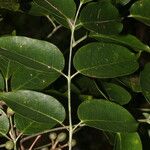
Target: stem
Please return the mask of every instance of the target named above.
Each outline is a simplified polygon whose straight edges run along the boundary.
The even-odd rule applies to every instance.
[[[34,150],[38,150],[46,147],[51,146],[51,143],[45,145],[35,148],[34,149]]]
[[[73,129],[72,120],[71,105],[71,66],[72,62],[71,64],[72,58],[72,52],[75,41],[74,43],[74,34],[75,30],[76,26],[75,28],[76,23],[79,13],[80,10],[83,3],[81,1],[78,8],[78,9],[76,13],[75,18],[73,23],[72,24],[70,20],[68,20],[68,21],[70,25],[71,31],[71,38],[70,42],[69,55],[68,74],[68,79],[67,77],[68,85],[68,105],[69,121],[69,143],[68,147],[69,145],[69,150],[73,149],[72,148],[72,146],[71,142],[72,144]]]
[[[5,78],[5,89],[7,93],[8,91],[8,80],[9,79]]]
[[[78,40],[74,42],[73,47],[74,47],[78,44],[86,39],[87,39],[87,35],[84,36]]]
[[[148,119],[138,119],[139,123],[146,123],[150,124],[150,118],[146,118]]]
[[[37,136],[36,138],[30,147],[29,150],[33,150],[32,149],[41,136],[41,135]]]
[[[8,84],[9,74],[10,66],[10,62],[9,60],[7,66],[8,64],[7,69],[7,70],[5,78],[5,91],[8,92],[9,91]]]
[[[71,150],[72,134],[73,134],[72,120],[71,109],[71,78],[68,78],[68,106],[69,120],[69,150]]]
[[[14,143],[14,150],[17,150],[17,144],[15,140]]]
[[[55,150],[59,142],[57,139],[53,145],[52,143],[52,146],[50,150]]]
[[[16,140],[16,144],[19,139],[23,134],[24,133],[20,133],[17,137]]]
[[[150,112],[150,109],[148,108],[137,108],[138,110],[146,112]]]
[[[60,127],[49,130],[42,132],[29,136],[26,137],[22,139],[20,143],[21,143],[21,144],[30,139],[34,137],[39,135],[40,133],[40,135],[51,132],[62,130],[67,128],[67,126],[65,127]]]
[[[16,134],[14,130],[13,119],[12,121],[12,116],[9,116],[10,127],[10,131],[9,132],[10,136],[13,141],[14,145],[14,150],[17,150],[16,143]],[[8,77],[9,67],[7,69],[7,75],[5,76],[7,76],[5,79],[5,91],[8,92],[9,91],[8,86],[8,78],[7,77]],[[10,63],[9,61],[8,65],[8,67]]]
[[[9,132],[10,136],[13,141],[14,145],[14,150],[17,150],[16,141],[16,134],[14,128],[13,119],[12,121],[12,116],[9,116],[10,127],[10,131]],[[8,77],[9,67],[7,69],[7,76],[6,74],[7,77],[5,79],[5,91],[8,92],[9,91],[8,86]],[[8,64],[8,67],[10,65],[10,61]]]
[[[71,78],[72,80],[77,74],[81,73],[78,71],[72,75]]]
[[[47,18],[53,26],[55,29],[56,27],[56,25],[52,19],[47,15],[46,18],[47,16]]]
[[[14,128],[12,117],[12,116],[9,117],[10,125],[10,132],[9,133],[11,138],[12,138],[14,145],[14,150],[18,150],[17,149],[16,141],[17,143],[16,138],[16,134]]]
[[[11,127],[10,131],[10,135],[14,142],[16,139],[16,135],[14,129],[13,121],[12,120],[12,116],[9,117],[10,123],[10,127]]]
[[[47,37],[48,38],[50,38],[56,31],[62,27],[62,25],[58,25],[60,26],[56,26],[52,31]]]
[[[73,131],[74,132],[78,127],[83,126],[85,125],[83,123],[82,125],[82,121],[78,123],[78,124],[74,126]]]
[[[107,98],[107,97],[100,89],[95,81],[94,82],[94,83],[96,87],[102,96],[107,100],[109,100],[109,98]]]
[[[59,70],[53,67],[50,67],[52,69],[61,74],[61,75],[64,76],[67,80],[68,76],[64,74],[61,70]],[[48,66],[49,67],[49,66]]]
[[[3,145],[0,145],[0,149],[1,148],[5,147],[5,144],[1,144]]]

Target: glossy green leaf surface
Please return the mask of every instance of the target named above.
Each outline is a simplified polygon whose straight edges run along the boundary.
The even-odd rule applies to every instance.
[[[134,49],[136,51],[143,51],[150,52],[150,47],[147,45],[143,43],[138,39],[134,36],[129,34],[127,35],[108,35],[98,34],[94,34],[92,35],[91,33],[90,37],[94,38],[99,41],[101,42],[101,41],[109,43],[114,43],[125,46],[126,47],[128,47]]]
[[[41,132],[42,132],[49,129],[53,127],[51,124],[47,123],[48,124],[44,123],[41,123],[34,121],[22,116],[23,115],[15,114],[15,124],[18,130],[22,132],[24,134],[35,134]]]
[[[15,62],[11,60],[1,56],[0,59],[0,70],[1,70],[5,80],[8,80],[11,76],[11,88],[12,90],[27,89],[34,89],[40,90],[46,87],[51,83],[57,79],[58,75],[57,73],[48,73],[36,70],[25,66],[19,63]]]
[[[149,104],[150,102],[150,63],[146,64],[146,65],[143,71],[141,72],[140,77],[140,82],[142,93],[143,93],[145,97]]]
[[[121,105],[127,104],[131,99],[131,96],[129,92],[122,87],[117,85],[113,83],[104,83],[104,86],[106,91],[108,95],[110,100],[115,102]]]
[[[103,34],[116,34],[121,32],[122,28],[121,20],[119,16],[118,10],[108,1],[100,1],[96,3],[91,3],[85,6],[81,12],[80,19],[81,22],[84,27],[91,31]]]
[[[36,7],[37,8],[37,5],[40,9],[41,12],[41,9],[46,11],[46,12],[50,12],[48,13],[53,16],[59,23],[65,26],[69,26],[68,23],[68,19],[73,19],[75,15],[76,10],[76,6],[73,0],[60,0],[62,1],[58,0],[34,0],[33,2]],[[37,10],[39,9],[35,9],[36,12],[36,10],[39,11]]]
[[[10,107],[17,113],[23,116],[39,123],[45,123],[50,125],[51,127],[59,123],[62,123],[65,118],[65,111],[63,106],[54,98],[45,94],[44,94],[37,92],[25,90],[22,90],[14,92],[2,93],[0,95],[1,99],[3,99],[7,104]]]
[[[62,53],[60,52],[56,46],[48,42],[29,38],[25,37],[13,36],[10,36],[6,37],[1,37],[0,40],[0,55],[7,57],[9,59],[13,60],[22,64],[33,69],[40,71],[49,72],[53,72],[57,70],[60,71],[63,69],[64,65],[64,61]]]
[[[22,65],[18,66],[17,70],[13,72],[13,75],[11,79],[11,84],[12,90],[27,89],[32,89],[36,90],[35,89],[39,90],[44,88],[48,86],[51,83],[56,80],[57,74],[53,74],[37,71],[36,71],[33,69],[26,67]]]
[[[3,135],[7,134],[7,133],[9,130],[9,121],[7,116],[3,110],[1,108],[0,110],[0,136]]]
[[[5,9],[12,10],[10,11],[15,11],[19,10],[20,5],[19,4],[17,0],[0,0],[0,8]]]
[[[13,71],[12,70],[11,71],[9,65],[10,67],[10,63],[11,61],[6,58],[4,58],[4,57],[0,55],[0,66],[1,74],[3,75],[4,79],[7,78],[8,79],[9,78],[11,74],[9,72]],[[9,70],[9,71],[8,72],[8,70]]]
[[[50,15],[50,12],[46,9],[34,2],[31,3],[31,8],[28,13],[32,15],[39,16],[45,16]]]
[[[2,90],[3,91],[5,86],[4,83],[4,79],[1,73],[0,74],[0,90]]]
[[[142,150],[142,144],[140,139],[140,135],[139,137],[138,133],[117,133],[116,140],[116,142],[113,150]]]
[[[74,65],[77,71],[78,71],[82,74],[86,75],[87,76],[101,78],[111,78],[119,76],[123,76],[129,74],[130,74],[137,70],[138,66],[138,64],[135,55],[132,53],[126,48],[118,45],[106,43],[101,43],[95,42],[86,45],[80,48],[75,55],[74,60]]]
[[[132,17],[136,19],[149,26],[150,26],[150,8],[149,10],[150,6],[150,1],[148,0],[139,0],[133,4],[130,11],[131,15],[130,13],[130,17]]]
[[[116,132],[132,132],[136,131],[138,123],[137,125],[137,123],[130,113],[125,109],[117,104],[113,103],[109,101],[103,100],[89,100],[91,101],[86,101],[81,104],[78,109],[78,116],[81,121],[88,126],[103,130],[107,131]]]
[[[24,37],[11,36],[9,37],[1,37],[0,40],[0,68],[4,77],[8,79],[11,75],[12,77],[12,89],[39,89],[43,88],[47,86],[59,77],[62,70],[64,66],[64,59],[63,55],[59,50],[57,47],[50,43],[43,41],[33,39]]]

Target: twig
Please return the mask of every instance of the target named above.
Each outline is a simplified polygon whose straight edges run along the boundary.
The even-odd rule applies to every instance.
[[[72,116],[71,101],[71,68],[72,54],[74,42],[74,37],[75,27],[77,20],[77,19],[79,15],[80,10],[82,6],[83,2],[80,2],[80,3],[75,16],[73,24],[68,18],[68,22],[70,26],[71,32],[70,46],[69,50],[69,54],[68,67],[68,79],[67,77],[68,81],[67,79],[68,83],[67,81],[68,89],[68,108],[69,124],[69,142],[68,147],[69,145],[69,150],[73,149],[72,148],[72,143],[73,129],[72,120]]]
[[[29,136],[26,137],[22,139],[20,143],[21,143],[21,144],[30,139],[36,136],[41,135],[47,133],[56,131],[61,130],[68,128],[67,126],[65,127],[60,127],[49,130],[42,132]]]
[[[5,147],[5,144],[1,144],[3,145],[0,145],[0,149],[1,148]]]
[[[94,83],[96,87],[102,96],[107,100],[109,100],[109,98],[107,98],[107,97],[100,89],[95,81],[94,82]]]
[[[12,120],[12,116],[9,117],[10,122],[11,130],[10,128],[10,133],[9,133],[11,137],[13,140],[14,142],[16,139],[16,135],[14,129],[13,121]]]
[[[52,31],[47,37],[48,38],[50,38],[56,31],[62,27],[62,25],[59,25],[55,27]]]
[[[47,16],[47,18],[53,26],[55,29],[56,27],[56,25],[52,19],[47,15],[46,18]]]
[[[38,150],[52,145],[51,143],[47,144],[36,148],[33,150]]]
[[[73,43],[73,47],[74,47],[81,42],[85,40],[88,36],[86,35],[84,36],[78,40]]]
[[[83,123],[82,125],[82,121],[78,123],[78,124],[74,126],[73,131],[73,132],[79,127],[85,126],[84,125]]]
[[[72,75],[71,78],[71,79],[75,77],[75,76],[81,72],[78,71]]]
[[[42,135],[38,135],[30,147],[29,150],[33,150],[32,149],[41,136]]]

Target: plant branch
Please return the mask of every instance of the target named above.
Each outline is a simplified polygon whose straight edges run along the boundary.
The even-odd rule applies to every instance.
[[[62,72],[62,71],[55,68],[51,67],[52,69],[59,73],[67,79],[69,77]]]
[[[59,25],[55,27],[54,28],[51,33],[46,37],[49,38],[56,32],[56,31],[62,27],[62,25]]]
[[[0,145],[0,149],[1,148],[5,147],[5,144],[1,144],[3,145]]]
[[[73,47],[74,47],[80,43],[81,42],[85,40],[88,36],[86,35],[84,36],[78,40],[73,43]]]
[[[109,100],[106,95],[102,92],[95,81],[94,82],[94,83],[101,95],[107,100]]]
[[[69,143],[68,147],[69,145],[69,150],[73,149],[72,148],[72,140],[73,132],[72,117],[71,102],[71,70],[72,54],[73,46],[75,42],[74,39],[74,35],[76,23],[79,13],[83,3],[81,1],[78,8],[78,9],[76,13],[75,18],[73,22],[73,24],[69,19],[68,22],[70,26],[71,32],[70,46],[69,50],[69,54],[68,69],[68,79],[67,77],[68,85],[68,105],[69,121]]]
[[[10,131],[10,135],[13,140],[14,142],[16,138],[15,130],[14,132],[14,127],[12,119],[12,116],[9,117],[10,123],[10,127],[11,127]]]
[[[53,20],[48,16],[50,15],[46,15],[46,16],[49,21],[53,26],[55,29],[57,27]]]
[[[77,28],[83,25],[81,22],[78,24],[77,23],[75,27]]]
[[[74,126],[73,131],[73,132],[79,127],[85,126],[84,125],[82,121],[80,122],[76,125]]]
[[[38,135],[30,147],[29,150],[33,150],[32,149],[41,136],[42,135]]]
[[[14,150],[17,150],[16,143],[16,134],[14,128],[12,117],[13,116],[9,116],[10,126],[10,132],[9,133],[11,138],[12,138],[14,145]]]
[[[19,139],[23,134],[24,133],[20,133],[17,137],[16,139],[16,143]]]
[[[72,75],[71,78],[72,80],[77,74],[81,73],[78,71]]]
[[[8,80],[9,79],[5,78],[5,91],[8,92]]]
[[[47,130],[43,132],[42,132],[29,136],[26,137],[21,140],[21,144],[30,139],[36,136],[41,135],[47,133],[61,130],[69,128],[67,126],[65,127],[60,127],[48,130]]]
[[[49,144],[48,144],[35,148],[35,150],[38,150],[52,145],[50,142]]]

